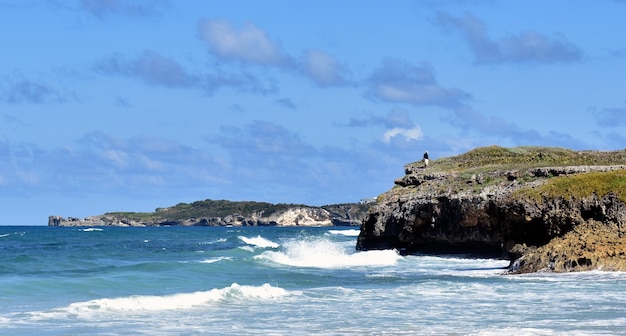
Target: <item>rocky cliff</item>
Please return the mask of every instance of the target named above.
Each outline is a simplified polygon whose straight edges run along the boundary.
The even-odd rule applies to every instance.
[[[421,161],[405,165],[405,175],[395,181],[395,187],[379,197],[362,224],[356,247],[360,250],[396,248],[403,253],[455,253],[478,254],[511,259],[510,272],[554,271],[559,272],[597,269],[626,271],[626,151],[605,152],[587,151],[573,151],[556,148],[531,147],[505,148],[495,146],[478,149],[455,157],[436,160],[426,167]]]
[[[187,204],[182,203],[170,208],[158,208],[155,212],[147,213],[118,212],[83,218],[49,216],[48,226],[191,226],[341,226],[360,225],[370,205],[352,203],[329,205],[318,207],[290,204],[274,204],[258,202],[239,202],[206,200]]]

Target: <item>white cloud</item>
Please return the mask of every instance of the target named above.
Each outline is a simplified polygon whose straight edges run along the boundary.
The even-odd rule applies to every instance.
[[[209,47],[212,52],[220,58],[231,59],[246,62],[264,65],[279,65],[285,62],[286,60],[280,44],[271,40],[266,32],[252,24],[248,23],[239,29],[233,26],[232,23],[226,20],[210,19],[202,19],[199,24],[199,33],[200,37]]]
[[[297,60],[285,52],[279,42],[270,38],[264,30],[249,22],[240,27],[235,27],[232,22],[222,19],[202,19],[198,25],[199,37],[209,48],[210,52],[222,60],[231,61],[238,61],[243,63],[274,67],[299,75],[303,75],[322,87],[344,85],[350,72],[347,66],[332,55],[315,48],[308,48],[303,52],[301,57]]]
[[[386,143],[390,143],[393,137],[401,136],[410,141],[413,140],[419,140],[423,138],[423,133],[420,127],[416,125],[412,128],[408,129],[404,128],[394,128],[384,133],[383,140]]]

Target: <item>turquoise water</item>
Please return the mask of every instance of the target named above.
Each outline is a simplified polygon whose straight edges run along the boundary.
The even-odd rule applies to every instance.
[[[626,334],[626,273],[591,272],[567,274],[502,275],[507,262],[499,260],[462,258],[458,256],[400,256],[394,251],[355,252],[354,247],[358,231],[354,228],[198,227],[108,228],[18,227],[0,227],[0,335],[312,335],[604,335]]]

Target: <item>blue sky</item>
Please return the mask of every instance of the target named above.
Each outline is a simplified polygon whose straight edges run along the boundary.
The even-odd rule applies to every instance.
[[[403,175],[403,164],[419,160],[426,149],[435,158],[459,154],[476,147],[536,145],[601,150],[626,148],[626,1],[608,0],[590,1],[318,1],[16,0],[0,0],[0,43],[0,225],[46,225],[48,215],[83,217],[111,211],[152,211],[156,208],[205,199],[249,200],[317,205],[350,202],[377,195],[393,187],[393,180]]]

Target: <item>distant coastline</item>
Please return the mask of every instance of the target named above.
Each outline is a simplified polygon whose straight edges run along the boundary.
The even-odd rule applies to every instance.
[[[55,216],[49,216],[48,226],[356,226],[360,225],[371,205],[371,200],[365,200],[358,203],[349,203],[319,206],[311,206],[299,204],[277,204],[247,201],[238,202],[223,200],[203,200],[189,204],[181,203],[171,207],[163,208],[158,208],[153,212],[114,212],[83,218]]]

